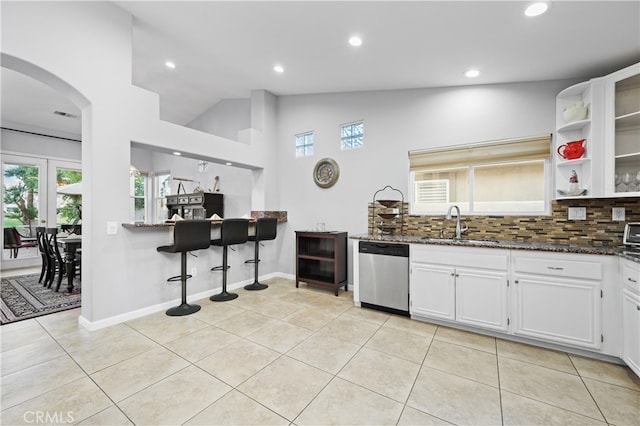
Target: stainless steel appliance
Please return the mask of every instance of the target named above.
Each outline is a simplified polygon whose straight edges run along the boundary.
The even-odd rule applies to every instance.
[[[378,241],[359,241],[359,295],[361,306],[409,316],[409,245],[405,244],[389,243]]]
[[[636,222],[628,223],[625,226],[623,240],[623,244],[627,246],[631,246],[633,247],[640,248],[640,223]]]

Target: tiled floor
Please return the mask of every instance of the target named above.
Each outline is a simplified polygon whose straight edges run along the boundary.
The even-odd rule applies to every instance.
[[[159,313],[90,333],[78,327],[76,310],[2,326],[2,424],[76,423],[86,425],[234,424],[241,425],[393,425],[471,424],[476,425],[587,425],[593,424],[640,425],[640,380],[625,367],[420,322],[352,306],[351,293],[341,293],[339,298],[326,290],[305,287],[297,290],[292,280],[274,279],[267,290],[256,292],[238,291],[240,298],[224,304],[201,300],[202,311],[187,317],[169,317]]]

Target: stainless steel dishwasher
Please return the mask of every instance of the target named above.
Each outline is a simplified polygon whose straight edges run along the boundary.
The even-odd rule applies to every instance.
[[[361,306],[409,316],[409,245],[405,244],[389,243],[378,241],[359,241],[359,295]]]

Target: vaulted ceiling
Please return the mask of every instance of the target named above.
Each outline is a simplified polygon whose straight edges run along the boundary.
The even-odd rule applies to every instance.
[[[518,1],[191,1],[115,1],[116,5],[134,16],[133,83],[161,95],[161,119],[184,125],[223,99],[248,98],[252,89],[265,89],[277,95],[435,87],[595,77],[640,61],[640,1],[553,1],[545,15],[528,17],[523,14],[528,2]],[[78,114],[69,104],[55,104],[54,95],[39,96],[33,92],[39,89],[27,78],[2,69],[2,122],[20,122],[34,126],[61,126],[58,130],[79,133],[79,119],[71,130],[72,119],[59,116],[51,121],[52,109]],[[354,47],[347,42],[352,35],[361,36],[362,46]],[[477,78],[468,78],[463,74],[472,67],[481,71]],[[285,69],[281,74],[272,69],[277,63]],[[165,67],[166,60],[175,63],[175,69]]]

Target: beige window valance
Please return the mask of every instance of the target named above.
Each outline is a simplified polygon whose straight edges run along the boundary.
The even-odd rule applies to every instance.
[[[425,150],[409,151],[410,171],[430,169],[451,168],[492,163],[541,159],[550,157],[551,133],[540,136],[493,141]]]

